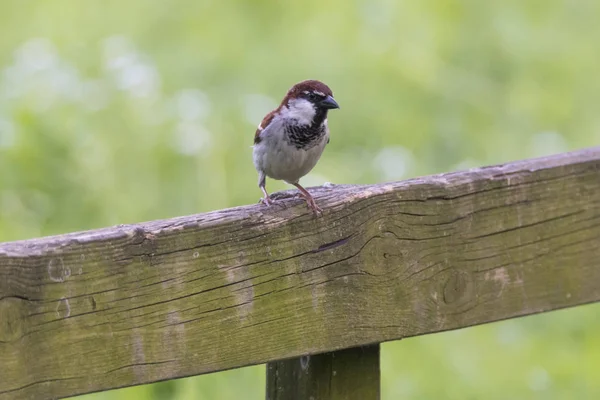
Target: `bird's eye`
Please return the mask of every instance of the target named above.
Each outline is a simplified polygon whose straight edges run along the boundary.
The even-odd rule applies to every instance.
[[[313,92],[310,92],[308,95],[308,97],[309,99],[314,101],[318,99],[318,95]]]

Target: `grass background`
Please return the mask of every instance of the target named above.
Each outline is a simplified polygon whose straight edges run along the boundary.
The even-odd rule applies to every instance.
[[[311,77],[329,84],[342,108],[330,113],[331,142],[316,169],[301,182],[309,186],[325,183],[373,183],[503,162],[600,144],[600,23],[600,3],[596,0],[430,0],[414,1],[376,0],[287,1],[4,0],[0,5],[0,242],[182,215],[256,202],[260,196],[251,162],[251,144],[256,125],[294,82]],[[383,344],[383,399],[595,399],[600,397],[600,307],[593,305],[468,329]],[[90,395],[82,399],[260,399],[264,397],[264,366]],[[269,190],[285,189],[286,184],[268,181]]]

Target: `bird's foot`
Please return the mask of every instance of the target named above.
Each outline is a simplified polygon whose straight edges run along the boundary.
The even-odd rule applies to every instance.
[[[309,203],[308,208],[311,209],[316,216],[319,217],[322,215],[323,211],[314,201],[311,203]]]
[[[293,185],[297,187],[299,191],[299,193],[305,200],[307,204],[307,207],[313,211],[313,212],[317,217],[322,215],[322,210],[316,203],[316,202],[310,193],[298,183],[293,183]]]
[[[276,202],[268,196],[265,197],[261,198],[260,197],[259,203],[267,206],[271,206]]]
[[[316,203],[316,202],[312,196],[304,196],[303,194],[304,199],[305,199],[307,204],[307,208],[313,211],[314,214],[318,217],[322,215],[323,211]]]
[[[284,202],[278,200],[281,200],[275,196],[271,195],[260,199],[259,203],[264,205],[268,207],[277,206],[278,206],[283,209],[287,209],[287,207]]]

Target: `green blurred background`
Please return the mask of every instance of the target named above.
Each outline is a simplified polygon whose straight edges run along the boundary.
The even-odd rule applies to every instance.
[[[313,77],[329,84],[342,108],[330,114],[331,142],[316,169],[301,182],[309,186],[325,183],[375,183],[567,151],[600,144],[600,1],[594,0],[299,1],[3,0],[0,4],[0,242],[189,214],[256,202],[260,196],[251,159],[251,144],[256,125],[294,82]],[[386,344],[382,345],[383,399],[600,399],[600,306],[585,307]],[[88,399],[263,399],[264,393],[264,365],[215,374],[84,396]],[[269,190],[287,189],[286,184],[268,181]]]

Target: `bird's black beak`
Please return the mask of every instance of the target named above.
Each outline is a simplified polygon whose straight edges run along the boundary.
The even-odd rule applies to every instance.
[[[335,101],[333,97],[328,95],[324,100],[320,101],[318,105],[326,109],[336,109],[340,108],[337,102]]]

